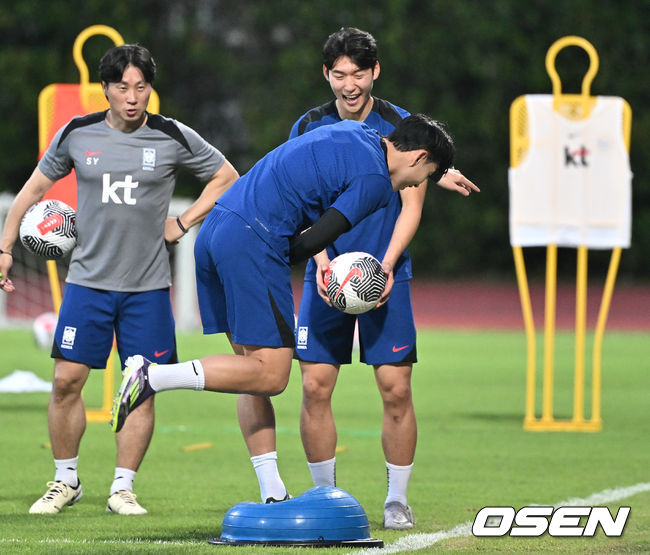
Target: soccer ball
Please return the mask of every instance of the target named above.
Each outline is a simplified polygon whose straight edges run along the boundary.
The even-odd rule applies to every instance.
[[[57,323],[57,317],[55,313],[51,312],[47,312],[38,316],[33,323],[33,333],[36,344],[43,350],[51,349],[54,338],[55,331]]]
[[[338,256],[331,261],[324,278],[328,296],[334,307],[348,314],[361,314],[374,308],[378,303],[386,285],[387,277],[379,261],[370,254],[363,252],[348,252]]]
[[[28,209],[20,225],[20,238],[23,245],[30,253],[46,259],[58,259],[68,254],[74,247],[76,243],[76,213],[71,207],[61,201],[52,199],[38,202]]]

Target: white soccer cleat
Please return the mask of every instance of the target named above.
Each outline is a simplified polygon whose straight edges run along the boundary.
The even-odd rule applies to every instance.
[[[413,528],[415,520],[413,512],[410,506],[401,503],[396,501],[392,501],[385,505],[384,510],[384,518],[383,527],[387,529],[404,530]]]
[[[140,515],[147,514],[147,510],[142,507],[136,500],[136,495],[131,491],[125,490],[121,490],[112,494],[108,499],[106,511],[116,513],[122,515]]]
[[[135,355],[127,358],[121,384],[117,394],[114,399],[113,406],[111,411],[112,419],[109,424],[115,433],[119,432],[122,428],[128,415],[143,402],[149,397],[156,393],[149,384],[148,367],[157,365],[140,355]]]
[[[76,489],[66,483],[58,481],[47,481],[48,491],[30,507],[29,514],[54,514],[59,513],[64,506],[70,506],[77,502],[82,496],[81,482],[80,481]]]

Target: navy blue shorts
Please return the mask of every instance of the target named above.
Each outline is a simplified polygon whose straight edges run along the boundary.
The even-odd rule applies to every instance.
[[[381,307],[359,315],[349,315],[327,305],[317,293],[317,284],[313,281],[305,281],[296,328],[296,358],[304,361],[339,365],[351,363],[355,325],[358,321],[360,352],[360,359],[363,363],[374,365],[417,362],[416,339],[416,331],[413,318],[409,281],[395,282],[387,303]]]
[[[166,363],[177,362],[175,331],[169,289],[128,293],[94,289],[74,284],[66,284],[58,319],[51,356],[85,364],[93,368],[105,368],[115,335],[119,355],[123,366],[127,357],[140,353],[153,362]]]
[[[241,345],[294,348],[294,309],[289,266],[240,216],[217,205],[203,222],[195,244],[197,292],[203,329],[205,334],[230,332],[234,342]]]

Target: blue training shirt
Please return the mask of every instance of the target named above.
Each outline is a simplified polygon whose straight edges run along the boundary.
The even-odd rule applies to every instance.
[[[255,164],[251,170],[237,180],[229,190],[220,197],[218,204],[238,214],[281,256],[289,262],[289,239],[311,226],[329,207],[334,207],[346,217],[353,227],[370,214],[390,203],[394,195],[380,135],[361,122],[344,121],[337,124],[323,127],[280,145]]]
[[[363,251],[371,254],[381,261],[384,256],[393,233],[395,223],[401,211],[401,200],[399,192],[395,192],[387,206],[371,214],[358,225],[339,237],[327,250],[330,260],[342,253],[353,251]],[[409,112],[382,99],[373,97],[373,108],[363,123],[383,136],[389,135],[400,120],[408,116]],[[300,117],[291,127],[290,139],[329,125],[335,124],[342,121],[336,108],[335,99],[323,105],[312,109]],[[407,248],[397,260],[393,272],[395,281],[410,280],[412,276],[411,259]],[[305,280],[315,281],[316,264],[310,257],[305,274]]]

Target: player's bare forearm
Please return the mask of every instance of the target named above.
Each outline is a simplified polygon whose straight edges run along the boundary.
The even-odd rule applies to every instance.
[[[437,184],[441,187],[448,190],[457,192],[464,196],[468,196],[473,192],[480,192],[480,189],[473,182],[468,179],[457,169],[451,168],[447,172],[440,180]]]
[[[424,182],[415,188],[411,188],[400,191],[400,196],[402,203],[402,207],[399,215],[395,223],[394,229],[390,241],[381,264],[389,264],[392,270],[402,254],[407,248],[414,236],[420,223],[423,205],[428,183]]]
[[[8,275],[9,271],[13,263],[13,256],[12,249],[18,237],[21,222],[24,215],[31,206],[42,199],[45,193],[50,189],[54,182],[45,176],[37,167],[15,198],[6,217],[2,237],[0,241],[0,248],[3,252],[0,256],[0,288],[6,292],[10,292],[16,290]]]
[[[47,178],[37,167],[14,199],[6,218],[2,239],[0,239],[0,248],[4,251],[10,252],[18,236],[21,221],[25,213],[32,205],[41,200],[44,195],[52,185],[53,181]]]
[[[192,205],[185,210],[180,216],[183,227],[187,230],[203,220],[223,193],[227,191],[234,182],[238,179],[239,175],[233,166],[226,160],[219,170],[215,173],[205,186],[201,194]]]
[[[323,250],[313,256],[314,262],[315,262],[317,266],[326,266],[329,264],[330,260],[326,249],[323,249]]]
[[[410,243],[415,234],[419,225],[420,218],[415,219],[403,218],[401,214],[396,222],[392,237],[383,259],[381,263],[388,264],[393,268]]]

